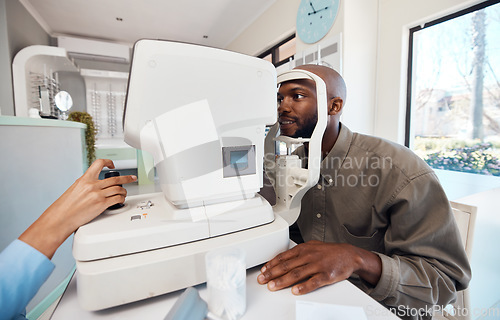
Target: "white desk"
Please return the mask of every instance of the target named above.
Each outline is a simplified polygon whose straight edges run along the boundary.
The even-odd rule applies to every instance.
[[[256,279],[259,273],[259,267],[247,270],[247,311],[241,320],[250,320],[254,319],[263,320],[267,319],[280,320],[295,320],[295,307],[296,301],[309,301],[332,304],[363,307],[368,320],[399,319],[378,303],[349,282],[345,281],[319,289],[311,293],[301,296],[294,296],[289,289],[273,292],[269,291],[266,286],[259,285]],[[76,282],[76,277],[74,276],[55,311],[51,319],[58,320],[77,319],[81,320],[92,319],[118,319],[122,320],[129,319],[163,319],[183,291],[179,291],[125,305],[96,312],[91,312],[81,309],[77,301]],[[196,287],[204,301],[207,297],[207,292],[205,284]]]

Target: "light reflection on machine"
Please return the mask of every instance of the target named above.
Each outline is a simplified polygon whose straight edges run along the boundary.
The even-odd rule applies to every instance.
[[[276,123],[276,73],[273,65],[261,59],[219,49],[166,41],[142,40],[135,44],[129,81],[124,122],[125,141],[132,147],[150,152],[153,156],[163,192],[127,197],[124,208],[105,212],[93,221],[79,229],[74,238],[73,254],[77,262],[77,288],[80,305],[86,310],[98,310],[155,296],[205,282],[204,256],[210,250],[221,247],[236,246],[245,250],[247,268],[263,263],[289,247],[288,226],[296,220],[300,211],[300,201],[304,193],[319,180],[320,144],[326,123],[326,106],[318,106],[318,123],[310,141],[308,170],[301,168],[300,161],[293,156],[276,157],[274,147],[278,129],[277,123],[272,127],[266,139],[266,157],[264,153],[264,133],[266,125]],[[263,185],[263,162],[276,190],[278,203],[273,207],[257,193]],[[316,81],[318,97],[326,103],[325,85],[318,77],[305,71],[285,73],[278,82],[298,78],[308,78]],[[285,165],[292,162],[292,169]],[[298,143],[295,139],[286,143]]]

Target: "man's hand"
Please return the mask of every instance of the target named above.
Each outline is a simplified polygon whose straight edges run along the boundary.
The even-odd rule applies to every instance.
[[[257,279],[260,284],[267,284],[269,290],[274,291],[279,290],[294,285],[291,292],[296,295],[306,294],[323,286],[335,283],[349,278],[353,273],[357,273],[361,277],[375,286],[381,276],[381,262],[379,257],[373,253],[353,246],[349,244],[326,243],[318,241],[310,241],[299,245],[291,249],[280,254],[264,265],[261,269],[261,273]]]
[[[125,189],[118,185],[129,183],[137,180],[136,176],[122,176],[114,177],[102,180],[98,180],[99,174],[104,167],[113,169],[115,164],[110,160],[98,159],[88,168],[84,175],[79,178],[18,238],[47,256],[50,259],[59,246],[63,243],[66,238],[83,224],[87,223],[96,217],[108,207],[117,203],[123,203],[127,193]]]

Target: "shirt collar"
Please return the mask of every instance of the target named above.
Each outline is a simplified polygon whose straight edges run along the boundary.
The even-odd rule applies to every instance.
[[[347,156],[349,150],[353,139],[353,132],[346,126],[340,123],[339,135],[333,147],[328,154],[323,160],[321,164],[321,170],[339,170],[342,164]]]

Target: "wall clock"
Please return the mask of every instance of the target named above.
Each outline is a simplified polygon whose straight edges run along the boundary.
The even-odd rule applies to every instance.
[[[304,42],[309,44],[317,42],[327,34],[334,22],[338,12],[340,0],[302,0],[298,9],[296,21],[296,28],[298,37]]]

